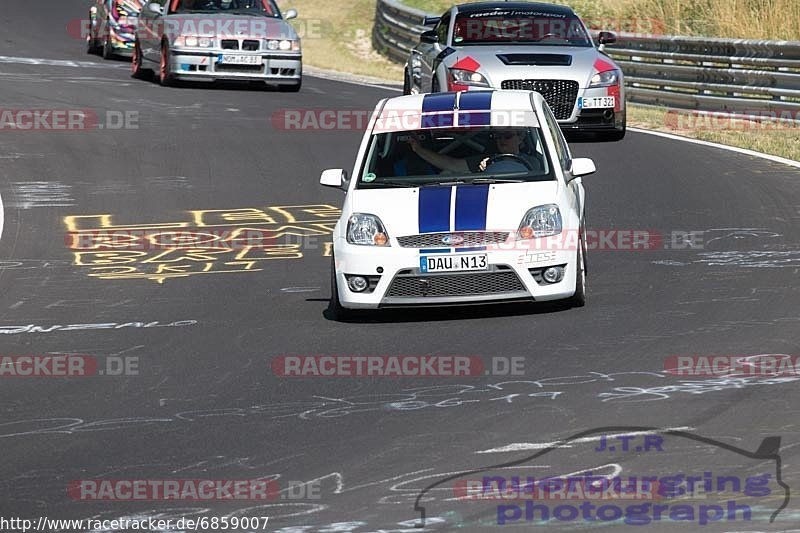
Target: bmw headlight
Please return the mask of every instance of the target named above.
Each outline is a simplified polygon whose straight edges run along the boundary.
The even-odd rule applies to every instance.
[[[264,40],[264,45],[267,50],[271,50],[290,51],[301,51],[300,39],[292,40],[285,39],[281,40],[275,39]]]
[[[460,69],[449,69],[452,83],[462,85],[485,87],[489,87],[489,84],[486,78],[481,74],[477,72]]]
[[[204,48],[210,48],[214,46],[214,39],[207,37],[200,37],[192,35],[181,35],[176,38],[174,45],[177,47]]]
[[[377,216],[369,214],[355,213],[349,218],[347,228],[347,242],[351,244],[373,246],[389,246],[389,237],[381,221]]]
[[[589,86],[590,88],[611,86],[619,84],[620,76],[620,72],[617,70],[610,70],[595,74],[591,79]]]
[[[562,230],[562,217],[558,206],[554,204],[550,204],[535,207],[529,210],[523,218],[518,231],[518,237],[521,239],[528,239],[558,235]]]

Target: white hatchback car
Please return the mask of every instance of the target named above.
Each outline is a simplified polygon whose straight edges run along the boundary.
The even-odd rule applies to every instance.
[[[381,100],[376,107],[362,141],[351,177],[342,168],[323,171],[321,184],[346,190],[347,196],[333,236],[332,295],[329,309],[336,319],[345,317],[347,310],[569,299],[574,306],[584,305],[586,286],[583,177],[596,171],[591,159],[573,159],[554,115],[540,94],[530,91],[490,90],[403,96]]]

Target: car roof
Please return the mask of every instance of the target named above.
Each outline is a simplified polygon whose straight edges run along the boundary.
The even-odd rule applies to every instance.
[[[377,133],[408,131],[422,129],[449,128],[500,127],[504,126],[537,127],[541,124],[535,109],[544,101],[541,94],[531,91],[486,89],[488,90],[449,92],[400,96],[386,99],[380,103],[376,109],[376,118],[373,131]],[[538,102],[536,107],[531,102]]]
[[[567,6],[534,2],[479,2],[477,3],[461,4],[454,6],[458,13],[468,13],[493,10],[527,10],[536,9],[551,13],[561,14],[568,16],[575,16],[574,10]]]

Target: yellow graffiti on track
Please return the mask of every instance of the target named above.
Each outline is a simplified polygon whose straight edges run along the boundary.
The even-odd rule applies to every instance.
[[[73,256],[74,265],[85,268],[89,276],[101,279],[144,279],[163,283],[168,279],[210,274],[255,272],[263,270],[264,261],[303,258],[305,250],[318,249],[323,256],[330,256],[332,251],[330,236],[341,213],[339,209],[329,205],[295,205],[234,209],[189,211],[186,221],[138,224],[115,224],[110,214],[68,216],[64,218],[66,233],[65,241]]]

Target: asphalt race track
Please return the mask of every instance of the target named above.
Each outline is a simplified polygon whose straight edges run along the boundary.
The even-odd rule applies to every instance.
[[[507,507],[507,525],[498,526],[499,502],[454,501],[459,479],[480,479],[484,471],[510,475],[561,476],[583,472],[749,476],[770,474],[769,495],[740,497],[753,507],[750,522],[719,520],[702,531],[800,531],[800,497],[787,499],[775,476],[800,495],[798,376],[680,377],[665,372],[665,360],[673,355],[795,354],[800,340],[800,170],[761,159],[638,133],[614,144],[574,143],[574,155],[594,158],[599,172],[585,179],[590,230],[651,230],[665,237],[657,250],[590,250],[587,307],[574,310],[552,305],[384,312],[341,324],[327,318],[330,256],[324,233],[259,255],[219,249],[189,257],[152,250],[117,256],[73,249],[67,232],[101,228],[102,224],[166,229],[204,224],[264,224],[267,219],[332,222],[343,194],[317,185],[322,168],[352,168],[361,131],[281,131],[271,118],[285,109],[367,109],[398,90],[307,77],[299,95],[240,86],[167,88],[129,77],[129,63],[86,55],[83,43],[68,33],[69,22],[86,16],[87,1],[4,0],[0,21],[0,109],[88,109],[100,117],[136,116],[135,127],[70,131],[0,129],[0,185],[5,217],[0,249],[0,355],[84,354],[100,360],[104,375],[62,378],[0,376],[0,516],[30,518],[269,517],[269,532],[482,531],[532,526]],[[463,355],[480,357],[487,366],[522,357],[524,370],[520,375],[402,378],[293,378],[276,376],[270,363],[280,355]],[[83,501],[67,491],[72,482],[84,480],[273,480],[281,490],[269,501]],[[632,433],[636,427],[665,429],[662,450],[597,451],[600,435]],[[632,530],[643,526],[565,518],[552,524],[558,530]],[[697,521],[659,520],[642,527],[649,531],[697,531]],[[106,361],[134,364],[117,376]],[[548,445],[584,433],[560,448]],[[419,506],[425,506],[425,528],[420,526]]]

